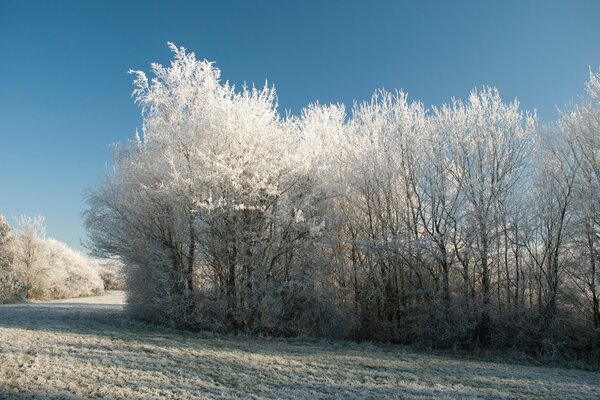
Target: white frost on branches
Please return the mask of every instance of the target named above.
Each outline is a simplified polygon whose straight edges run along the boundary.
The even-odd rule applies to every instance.
[[[177,326],[223,330],[235,329],[282,334],[337,335],[454,345],[513,345],[517,342],[546,351],[567,336],[560,326],[600,326],[597,297],[598,172],[600,75],[591,73],[588,85],[589,98],[550,129],[538,128],[535,114],[521,111],[518,102],[504,103],[495,87],[472,91],[468,99],[429,109],[400,92],[377,91],[370,101],[353,105],[350,116],[343,105],[310,104],[297,116],[280,117],[274,88],[236,87],[220,80],[221,73],[213,64],[169,43],[174,59],[168,67],[152,63],[152,78],[134,70],[134,96],[144,118],[142,134],[115,152],[115,166],[101,185],[89,192],[86,223],[96,254],[121,258],[126,270],[129,309],[135,316]],[[579,318],[565,313],[576,304],[585,306]]]

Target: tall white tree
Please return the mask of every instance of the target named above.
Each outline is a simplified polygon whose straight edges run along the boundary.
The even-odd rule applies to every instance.
[[[327,198],[313,172],[319,164],[311,160],[319,154],[303,150],[295,121],[281,121],[276,110],[275,91],[267,86],[261,89],[243,87],[239,92],[227,82],[220,82],[220,71],[209,62],[197,60],[193,54],[171,45],[175,57],[169,68],[153,65],[154,77],[150,82],[143,72],[136,72],[134,96],[142,108],[144,119],[143,134],[117,155],[115,171],[107,177],[106,183],[89,194],[90,209],[86,217],[92,243],[97,252],[121,257],[130,267],[130,304],[137,307],[137,312],[187,326],[197,311],[232,326],[258,329],[261,324],[272,325],[276,307],[266,307],[269,302],[284,302],[290,288],[312,275],[302,272],[302,253],[323,228],[322,201]],[[162,297],[151,293],[168,293]]]
[[[563,113],[561,117],[560,128],[567,139],[570,150],[578,171],[574,189],[572,215],[574,227],[571,231],[574,241],[572,250],[577,258],[569,272],[571,277],[582,294],[582,308],[586,311],[587,317],[598,331],[598,342],[600,346],[600,186],[600,73],[590,72],[589,80],[587,84],[587,97],[583,98],[581,103],[571,111]]]
[[[454,178],[464,194],[467,204],[465,211],[470,221],[468,229],[472,229],[474,240],[474,250],[477,255],[478,272],[481,280],[481,313],[478,328],[480,342],[489,343],[490,337],[490,322],[492,287],[492,252],[497,233],[498,217],[498,210],[507,204],[517,184],[527,171],[528,159],[527,151],[531,147],[535,125],[535,117],[520,112],[518,102],[504,103],[496,89],[485,88],[471,93],[467,104],[457,100],[450,106],[444,106],[437,113],[441,126],[450,133],[449,155],[453,163]]]

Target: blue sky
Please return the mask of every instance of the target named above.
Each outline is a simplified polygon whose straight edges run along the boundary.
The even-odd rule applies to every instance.
[[[171,57],[165,42],[171,41],[217,63],[224,79],[238,84],[254,82],[261,86],[266,79],[277,87],[280,108],[295,113],[311,101],[351,103],[368,99],[376,88],[401,89],[427,105],[438,105],[455,97],[465,98],[472,88],[490,84],[498,87],[506,101],[517,97],[525,109],[537,109],[542,122],[557,118],[556,108],[574,101],[582,93],[590,65],[596,71],[600,65],[600,1],[309,1],[216,1],[212,2],[58,1],[0,1],[0,213],[9,217],[24,214],[46,215],[48,235],[81,249],[80,240],[86,238],[79,214],[85,207],[82,197],[85,188],[98,183],[111,161],[110,143],[127,141],[141,124],[139,111],[130,97],[132,76],[125,74],[129,68],[148,70],[150,62],[167,63]]]

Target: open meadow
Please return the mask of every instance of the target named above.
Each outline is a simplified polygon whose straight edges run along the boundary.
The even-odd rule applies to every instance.
[[[129,399],[280,398],[362,398],[366,399],[397,398],[527,398],[600,399],[600,374],[567,369],[513,365],[420,354],[399,346],[325,340],[253,338],[181,332],[131,321],[123,316],[123,293],[114,291],[103,296],[50,302],[0,306],[0,398],[13,399],[39,398],[50,399],[79,399],[96,398]]]

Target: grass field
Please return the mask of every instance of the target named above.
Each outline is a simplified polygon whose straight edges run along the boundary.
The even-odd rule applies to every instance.
[[[399,346],[366,344],[335,341],[294,340],[224,336],[181,332],[130,321],[123,317],[123,294],[110,291],[106,296],[32,304],[0,306],[0,398],[13,399],[31,398],[64,399],[110,398],[117,399],[189,399],[222,398],[228,399],[297,398],[307,399],[352,398],[376,399],[389,398],[511,398],[600,399],[600,374],[576,370],[515,365],[420,354]]]

